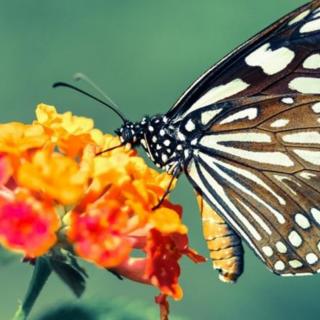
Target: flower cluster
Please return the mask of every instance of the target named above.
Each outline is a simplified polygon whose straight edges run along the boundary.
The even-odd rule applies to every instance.
[[[182,290],[178,282],[180,273],[179,260],[184,254],[196,262],[204,261],[202,257],[188,247],[187,229],[181,220],[182,210],[180,206],[172,204],[167,198],[160,207],[154,210],[169,184],[171,177],[165,173],[160,174],[148,167],[130,146],[120,147],[108,152],[98,153],[120,144],[118,138],[104,134],[94,127],[93,120],[75,116],[68,112],[59,115],[54,107],[42,104],[36,108],[36,119],[31,125],[15,122],[0,125],[0,244],[9,250],[21,253],[26,257],[34,259],[53,251],[57,246],[68,250],[75,255],[127,278],[160,288],[160,295],[156,300],[162,307],[164,319],[167,312],[166,296],[170,296],[177,300],[182,298]],[[132,252],[137,249],[142,251],[143,257],[133,257]]]

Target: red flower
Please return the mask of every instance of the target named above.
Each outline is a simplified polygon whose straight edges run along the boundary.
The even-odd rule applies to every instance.
[[[183,293],[178,281],[180,274],[180,267],[178,262],[182,255],[186,255],[196,262],[202,262],[206,260],[188,247],[188,239],[186,235],[177,233],[164,234],[155,229],[152,229],[149,234],[146,247],[146,251],[148,259],[146,264],[145,277],[149,279],[152,284],[160,289],[163,294],[171,296],[177,300],[181,300]]]
[[[23,253],[27,257],[32,258],[40,256],[48,251],[57,241],[56,232],[60,225],[59,218],[54,208],[49,203],[35,199],[28,191],[19,190],[15,193],[7,191],[1,193],[0,200],[0,243],[11,250]]]
[[[125,231],[127,227],[128,219],[128,215],[121,207],[119,202],[111,198],[107,201],[99,201],[88,206],[85,212],[77,212],[76,210],[71,213],[70,228],[68,234],[68,238],[74,245],[74,249],[77,254],[83,258],[103,267],[111,268],[119,264],[127,258],[132,248],[131,242],[126,236]]]

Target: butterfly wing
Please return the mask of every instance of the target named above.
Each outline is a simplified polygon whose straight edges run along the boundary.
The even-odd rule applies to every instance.
[[[215,210],[221,214],[241,237],[248,243],[271,270],[278,274],[288,275],[297,274],[312,274],[320,269],[320,127],[320,97],[309,95],[287,95],[285,96],[264,96],[240,99],[227,103],[220,103],[225,108],[207,123],[194,149],[192,159],[186,167],[186,174],[194,186],[212,206]],[[211,109],[220,108],[219,104]]]
[[[298,92],[308,94],[320,94],[320,0],[315,0],[290,13],[263,31],[259,33],[234,51],[196,80],[166,115],[172,119],[179,119],[196,110],[200,111],[203,107],[226,99],[265,94],[271,95]]]

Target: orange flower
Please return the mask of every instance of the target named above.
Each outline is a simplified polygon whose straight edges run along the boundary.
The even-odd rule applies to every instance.
[[[68,238],[74,245],[75,252],[83,258],[103,267],[111,268],[116,266],[126,259],[131,251],[132,247],[131,243],[125,235],[129,217],[126,211],[122,208],[120,203],[107,196],[107,198],[98,200],[96,203],[89,205],[83,213],[75,211],[71,211],[70,228],[68,234]]]
[[[60,150],[71,157],[77,156],[81,154],[85,146],[94,141],[91,136],[91,132],[94,124],[92,119],[74,116],[70,111],[63,114],[58,114],[55,107],[42,104],[38,104],[36,111],[37,121],[34,122],[42,125],[51,136],[51,141],[57,144]],[[93,136],[97,137],[97,130],[94,130]]]
[[[171,209],[162,207],[158,208],[160,209],[155,210],[153,214],[150,217],[150,221],[153,226],[159,231],[166,234],[176,232],[182,234],[186,234],[188,230],[186,226],[182,224],[180,218],[179,214],[175,211]]]
[[[177,233],[165,235],[155,229],[152,229],[149,235],[146,250],[148,258],[145,273],[145,277],[149,279],[153,285],[159,288],[163,294],[169,295],[179,301],[182,297],[183,293],[178,281],[180,274],[180,268],[178,262],[182,255],[187,245],[187,237]]]
[[[175,233],[164,234],[155,229],[151,229],[146,246],[147,258],[148,256],[145,273],[145,277],[149,279],[152,284],[160,289],[161,293],[167,295],[171,296],[176,300],[182,299],[183,291],[178,283],[178,279],[180,275],[180,267],[178,262],[182,255],[186,255],[197,263],[205,262],[205,258],[199,255],[188,247],[188,239],[186,235]]]
[[[72,159],[69,158],[58,153],[53,153],[49,150],[45,149],[35,153],[30,162],[26,161],[18,168],[18,184],[32,190],[43,193],[48,196],[58,201],[64,205],[73,204],[77,202],[83,194],[86,187],[87,187],[88,173],[86,172],[82,172],[78,163]]]
[[[45,253],[56,243],[57,239],[56,232],[60,225],[59,218],[54,208],[50,203],[36,199],[27,191],[19,189],[14,193],[2,192],[0,198],[0,243],[4,246],[11,250],[19,252],[30,258],[40,256]]]
[[[6,184],[13,173],[13,168],[11,163],[8,157],[4,155],[0,155],[0,186],[4,186]]]
[[[0,124],[0,152],[16,155],[31,149],[40,148],[44,146],[48,141],[48,137],[44,130],[42,126],[38,125],[26,125],[21,123],[15,122],[4,124]]]
[[[93,128],[94,123],[92,119],[81,117],[74,116],[71,112],[67,112],[63,114],[57,113],[55,107],[43,104],[38,104],[36,111],[37,121],[34,122],[40,124],[46,128],[52,130],[56,139],[63,135],[67,133],[71,135],[76,136],[89,133]]]

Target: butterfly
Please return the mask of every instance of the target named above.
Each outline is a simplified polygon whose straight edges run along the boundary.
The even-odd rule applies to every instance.
[[[243,253],[241,240],[245,241],[269,269],[279,275],[305,275],[320,272],[320,0],[315,0],[290,13],[250,39],[211,68],[195,81],[167,113],[145,118],[138,122],[128,121],[119,111],[115,110],[122,119],[124,124],[116,131],[123,144],[130,143],[133,147],[142,146],[152,161],[159,167],[176,177],[184,172],[198,194],[204,226],[215,267],[221,270],[226,280],[235,280],[243,270]]]

